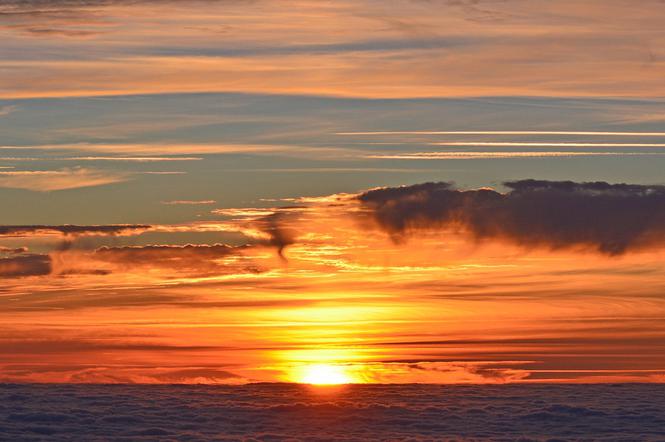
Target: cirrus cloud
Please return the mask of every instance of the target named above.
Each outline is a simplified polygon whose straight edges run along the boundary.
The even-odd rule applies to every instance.
[[[76,167],[74,168],[66,168],[58,170],[42,170],[0,171],[0,187],[20,189],[45,192],[98,186],[126,181],[129,180],[130,175],[124,172],[115,172],[89,168]]]

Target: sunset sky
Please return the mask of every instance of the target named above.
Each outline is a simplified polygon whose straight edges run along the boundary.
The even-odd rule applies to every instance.
[[[189,383],[241,384],[255,381],[393,383],[609,382],[613,381],[665,382],[665,3],[661,0],[554,1],[480,0],[301,1],[243,0],[10,0],[0,2],[0,251],[0,382]]]

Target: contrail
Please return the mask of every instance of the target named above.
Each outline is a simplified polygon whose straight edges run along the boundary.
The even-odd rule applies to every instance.
[[[384,154],[367,155],[363,158],[376,159],[393,159],[416,160],[430,159],[434,160],[447,159],[486,159],[523,158],[556,157],[593,156],[652,156],[665,155],[665,153],[613,152],[418,152],[414,153]]]
[[[623,132],[601,131],[369,131],[365,132],[336,132],[335,135],[567,135],[590,136],[632,136],[665,137],[665,132]]]
[[[665,147],[665,143],[589,143],[567,142],[487,142],[482,141],[478,142],[443,142],[427,143],[431,145],[448,146],[475,146],[498,147],[514,146],[529,147]]]

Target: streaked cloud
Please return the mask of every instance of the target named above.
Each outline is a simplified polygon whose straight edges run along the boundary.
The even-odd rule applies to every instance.
[[[88,225],[84,226],[76,225],[0,225],[0,236],[11,236],[15,237],[53,235],[75,236],[88,235],[108,235],[112,236],[123,235],[134,235],[150,229],[151,225],[131,224],[118,224],[114,225]]]
[[[89,156],[83,157],[79,156],[67,157],[9,157],[3,156],[2,161],[21,162],[46,161],[92,162],[129,162],[144,163],[161,162],[184,161],[199,161],[204,158],[198,157],[159,157],[155,156],[149,157],[145,156],[141,157],[137,156],[126,157],[120,156]]]
[[[130,178],[130,174],[122,172],[114,172],[96,169],[79,167],[56,170],[0,171],[0,187],[23,189],[43,192],[99,186],[126,181]]]
[[[225,219],[189,223],[124,226],[23,226],[6,226],[3,241],[23,242],[48,236],[70,240],[65,248],[58,241],[46,252],[10,254],[0,262],[3,273],[0,303],[8,319],[3,323],[1,353],[14,355],[14,364],[62,363],[60,374],[28,370],[32,380],[78,380],[76,367],[94,357],[98,366],[108,366],[103,375],[80,374],[90,382],[100,382],[115,374],[123,379],[163,382],[178,378],[156,374],[202,366],[221,359],[233,365],[234,378],[207,378],[196,370],[203,382],[246,382],[250,380],[291,380],[310,363],[342,364],[355,378],[368,382],[527,382],[585,378],[600,381],[628,374],[644,381],[662,367],[662,315],[665,311],[658,295],[663,289],[663,270],[659,247],[661,187],[624,184],[520,181],[507,184],[512,190],[504,194],[489,189],[459,190],[444,184],[375,189],[359,193],[287,198],[271,201],[288,206],[215,209],[214,215]],[[175,234],[247,232],[247,245],[233,246],[218,242],[174,244]],[[59,340],[51,346],[52,330],[25,325],[25,317],[41,317],[58,324]],[[141,359],[141,375],[111,365],[120,356],[130,365]],[[621,354],[638,347],[647,357],[626,364]],[[446,219],[439,208],[451,206],[450,199],[463,201]],[[145,244],[148,234],[166,235],[163,242]],[[525,229],[510,230],[511,220],[524,220]],[[480,222],[480,226],[481,245],[469,230]],[[95,237],[118,242],[100,246]],[[187,367],[174,366],[186,356]],[[402,235],[408,241],[394,242],[395,235]],[[616,231],[629,232],[627,237],[617,237]],[[566,247],[575,242],[589,247]]]
[[[9,254],[21,254],[29,252],[27,247],[8,247],[0,246],[0,253]]]
[[[5,116],[10,114],[16,110],[16,106],[10,105],[12,106],[0,106],[0,117]]]
[[[51,272],[51,263],[50,258],[46,255],[32,254],[34,255],[24,255],[6,258],[0,258],[0,278],[10,278],[34,276],[40,276],[49,275]]]
[[[618,156],[654,156],[665,155],[665,153],[623,152],[589,152],[567,151],[526,151],[492,152],[426,152],[404,153],[393,153],[366,155],[365,158],[376,159],[392,159],[415,160],[444,160],[467,159],[499,159],[522,158],[570,157]]]
[[[331,364],[366,382],[461,382],[478,383],[634,380],[653,381],[664,373],[665,200],[662,180],[664,36],[662,2],[610,0],[598,7],[578,1],[368,1],[311,2],[200,0],[13,0],[0,3],[0,130],[0,188],[5,207],[0,234],[0,366],[4,381],[206,383],[294,380],[310,365]],[[485,159],[477,162],[391,161]],[[41,192],[86,187],[82,192]]]
[[[335,135],[363,135],[370,136],[393,135],[509,135],[528,136],[532,135],[581,136],[599,136],[638,137],[665,137],[665,132],[646,132],[634,131],[628,132],[606,131],[538,131],[534,130],[528,131],[510,131],[506,130],[498,131],[484,131],[479,131],[382,131],[360,132],[339,132]]]
[[[181,157],[164,157],[168,155],[217,154],[249,153],[254,154],[282,154],[303,157],[313,156],[320,157],[333,157],[337,155],[354,153],[354,150],[334,147],[314,147],[299,145],[222,144],[204,143],[178,144],[169,143],[139,144],[76,143],[76,144],[53,144],[22,146],[0,146],[0,151],[28,151],[91,152],[113,154],[113,157],[103,157],[107,161],[111,160],[136,161],[130,158],[145,156],[156,159],[171,158],[175,161],[181,161]],[[184,157],[186,161],[196,161],[199,157]],[[93,159],[96,157],[82,157],[85,162],[87,158]]]
[[[161,204],[168,205],[211,205],[216,203],[216,201],[214,200],[173,200],[169,201],[162,201]]]
[[[578,147],[588,148],[589,147],[616,147],[620,148],[631,147],[646,147],[661,148],[665,147],[665,143],[589,143],[567,142],[497,142],[493,141],[489,142],[485,141],[475,141],[453,142],[445,141],[447,142],[442,142],[430,143],[434,145],[449,146],[475,146],[498,147]]]
[[[480,8],[467,2],[395,2],[389,7],[373,1],[324,3],[297,1],[285,10],[279,2],[267,0],[256,2],[199,1],[194,8],[177,2],[135,2],[16,4],[3,5],[3,34],[7,56],[3,57],[0,96],[14,98],[160,94],[192,92],[226,92],[315,95],[376,98],[502,96],[652,97],[662,86],[662,9],[657,1],[647,0],[638,8],[619,0],[606,1],[604,8],[589,8],[569,0],[545,5],[540,0],[525,7],[519,1],[492,2]],[[112,82],[107,81],[108,72],[124,72]],[[160,22],[151,20],[159,7]]]

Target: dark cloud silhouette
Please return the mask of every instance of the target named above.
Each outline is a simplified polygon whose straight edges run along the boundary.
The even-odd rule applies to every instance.
[[[383,188],[367,191],[357,197],[373,221],[397,241],[401,241],[412,231],[422,229],[451,229],[469,234],[476,240],[497,239],[509,241],[525,247],[544,247],[552,249],[575,248],[591,248],[608,255],[618,255],[632,250],[665,245],[665,186],[626,184],[611,184],[604,182],[591,182],[579,183],[567,181],[522,180],[503,183],[510,190],[503,194],[491,189],[457,190],[449,183],[429,183],[393,188]]]
[[[48,255],[34,254],[32,255],[28,255],[5,258],[0,258],[0,278],[10,278],[34,276],[41,276],[50,274],[52,269],[51,264],[51,260]]]
[[[293,213],[294,207],[286,207],[281,210],[263,217],[255,222],[258,228],[265,233],[269,235],[270,239],[268,240],[267,245],[276,247],[278,255],[282,260],[286,260],[284,253],[285,248],[290,245],[294,244],[297,233],[295,229],[288,226],[288,216]],[[300,209],[298,206],[294,209]]]
[[[54,275],[62,276],[83,274],[103,276],[118,272],[123,272],[138,268],[161,269],[197,275],[222,274],[233,272],[257,272],[261,270],[245,261],[234,263],[223,262],[219,260],[231,255],[238,255],[249,246],[231,246],[222,244],[206,245],[172,245],[161,245],[110,247],[102,247],[90,252],[73,251],[66,247],[59,247],[50,254],[34,254],[0,258],[0,277],[16,277]]]
[[[151,225],[131,224],[123,224],[119,225],[91,225],[87,226],[71,225],[0,225],[0,236],[28,236],[50,234],[61,234],[67,236],[74,236],[97,235],[110,236],[134,234],[140,233],[151,228]]]

